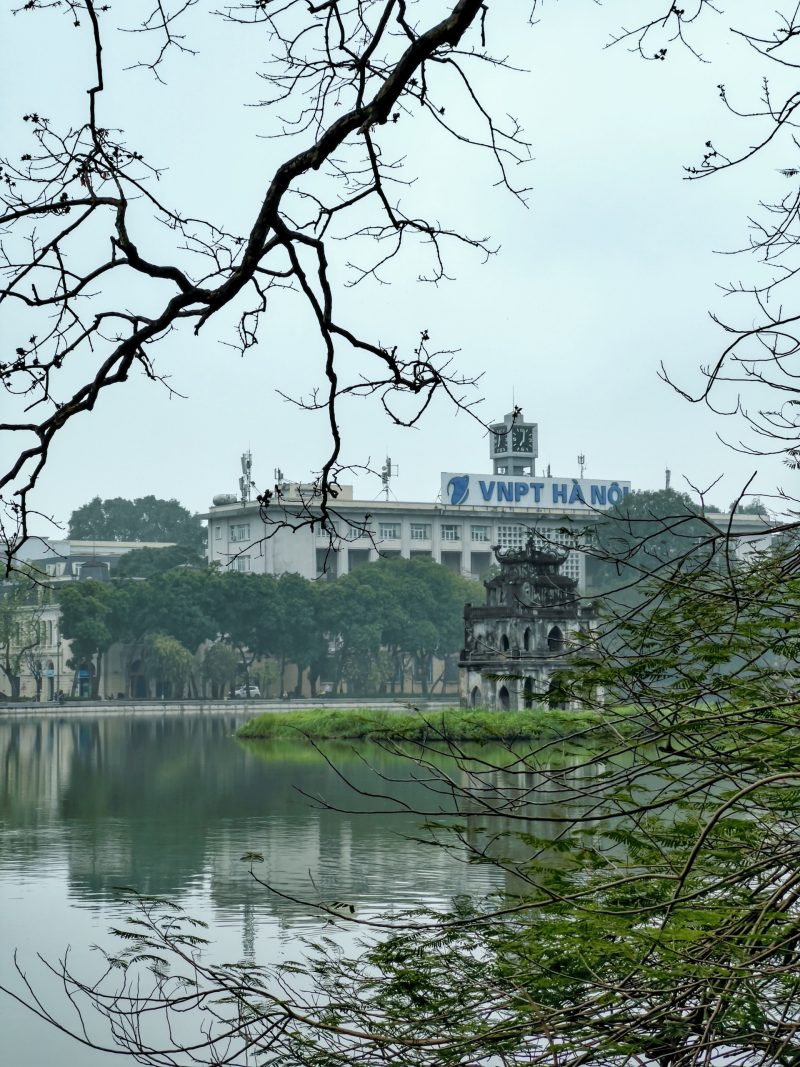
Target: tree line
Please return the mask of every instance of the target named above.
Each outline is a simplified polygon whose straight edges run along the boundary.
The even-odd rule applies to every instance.
[[[429,560],[381,560],[332,581],[312,581],[295,574],[272,576],[183,567],[143,579],[115,578],[108,582],[89,580],[71,583],[59,591],[62,634],[71,644],[70,670],[89,669],[95,698],[100,692],[103,655],[116,643],[125,646],[130,695],[178,698],[185,694],[220,697],[236,684],[257,684],[273,694],[284,692],[288,666],[295,667],[294,691],[299,695],[306,671],[313,696],[323,680],[335,691],[356,695],[397,691],[410,669],[424,694],[443,681],[443,675],[433,676],[434,660],[444,661],[459,650],[463,641],[463,606],[475,593],[474,583]]]
[[[133,500],[120,497],[105,499],[96,497],[72,511],[68,525],[70,538],[80,540],[160,542],[170,542],[202,552],[206,542],[206,530],[200,517],[191,513],[174,498],[169,500],[148,495]]]

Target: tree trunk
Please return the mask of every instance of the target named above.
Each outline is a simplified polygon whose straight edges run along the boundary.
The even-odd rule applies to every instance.
[[[428,656],[422,656],[420,664],[421,668],[420,672],[421,690],[422,695],[428,695]]]
[[[294,695],[296,699],[301,699],[303,694],[302,691],[304,668],[299,664],[297,664],[297,679],[294,691]]]

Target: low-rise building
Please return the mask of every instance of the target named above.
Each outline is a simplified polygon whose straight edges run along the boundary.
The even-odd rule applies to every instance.
[[[69,641],[62,637],[60,629],[60,609],[54,591],[68,582],[90,579],[108,581],[119,558],[131,551],[144,548],[166,548],[173,543],[104,541],[31,537],[16,554],[18,564],[29,571],[35,582],[30,603],[19,608],[15,647],[9,649],[14,666],[18,668],[18,697],[51,702],[61,690],[82,697],[89,697],[92,685],[92,664],[69,667],[73,654]],[[126,659],[120,646],[113,646],[103,656],[101,675],[101,695],[113,697],[127,692]],[[15,686],[5,672],[0,671],[0,699],[12,697]],[[0,598],[12,587],[8,583],[0,584]],[[38,639],[34,644],[29,638],[34,629]]]

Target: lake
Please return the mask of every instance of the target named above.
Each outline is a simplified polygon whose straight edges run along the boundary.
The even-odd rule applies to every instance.
[[[99,972],[102,961],[91,945],[113,945],[107,930],[131,912],[115,890],[122,885],[170,898],[211,925],[208,958],[274,961],[297,955],[298,938],[331,931],[313,905],[317,901],[353,903],[360,917],[419,904],[442,906],[458,893],[484,894],[503,888],[503,873],[492,867],[467,865],[441,851],[405,839],[419,821],[415,816],[341,812],[325,809],[309,798],[322,796],[331,806],[346,809],[386,806],[354,794],[331,766],[306,742],[245,746],[232,736],[243,718],[232,715],[141,715],[83,718],[78,715],[0,719],[0,984],[14,984],[13,951],[18,948],[20,963],[68,1020],[65,1001],[37,963],[37,952],[55,960],[69,945],[75,968],[85,975]],[[86,1049],[38,1021],[9,998],[0,996],[0,1029],[4,1061],[19,1067],[91,1067],[109,1062],[109,1055]],[[388,776],[410,777],[414,767],[373,746],[328,749],[345,777],[367,791],[381,784],[367,763]],[[276,895],[253,882],[242,856],[251,850],[265,855],[256,871],[286,896]],[[405,797],[431,805],[422,785],[411,783]]]

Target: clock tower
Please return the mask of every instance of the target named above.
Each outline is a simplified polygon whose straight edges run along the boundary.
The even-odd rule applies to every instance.
[[[535,476],[535,461],[538,455],[538,424],[525,422],[521,409],[507,414],[502,422],[490,426],[490,455],[493,462],[493,472],[497,474]]]

